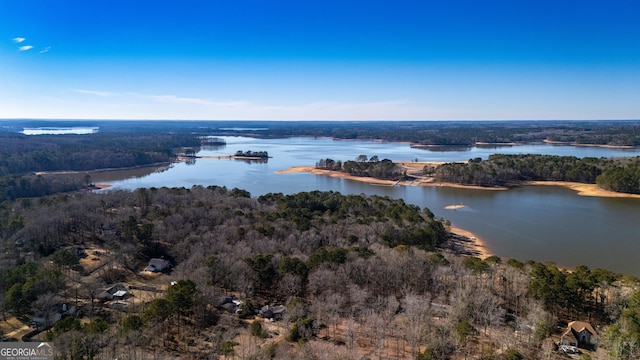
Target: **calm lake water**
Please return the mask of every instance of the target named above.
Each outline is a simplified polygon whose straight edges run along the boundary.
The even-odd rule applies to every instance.
[[[523,260],[551,261],[561,266],[571,267],[586,265],[592,268],[600,267],[628,274],[640,276],[640,199],[615,199],[577,196],[572,190],[549,186],[529,186],[507,191],[488,191],[437,187],[377,186],[354,181],[304,173],[280,174],[275,173],[293,166],[312,166],[321,158],[331,158],[335,160],[353,160],[360,154],[399,161],[462,161],[478,157],[485,159],[493,153],[567,155],[581,157],[616,157],[640,155],[640,150],[612,149],[588,147],[555,146],[542,144],[508,147],[490,147],[463,149],[452,151],[432,151],[412,148],[405,144],[368,141],[336,141],[325,138],[258,139],[243,137],[226,137],[227,145],[219,148],[205,148],[197,155],[210,156],[234,154],[238,150],[267,151],[272,158],[265,163],[253,163],[231,159],[197,159],[195,164],[178,163],[166,168],[124,175],[120,179],[93,177],[94,182],[107,182],[117,189],[134,189],[142,187],[190,187],[194,185],[215,185],[245,189],[255,196],[271,192],[293,193],[316,190],[332,190],[347,194],[373,194],[403,199],[407,202],[431,209],[437,216],[448,219],[455,225],[473,232],[484,240],[489,250],[501,257]],[[445,205],[464,204],[467,208],[456,210],[446,210]]]
[[[95,133],[99,131],[99,127],[38,127],[36,128],[24,128],[21,133],[28,135],[55,135],[74,134],[79,135],[90,134]]]

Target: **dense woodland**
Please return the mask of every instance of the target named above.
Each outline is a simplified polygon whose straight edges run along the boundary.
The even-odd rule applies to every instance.
[[[86,178],[85,174],[60,176],[34,175],[38,172],[73,171],[89,171],[99,169],[145,166],[172,161],[180,147],[197,147],[201,144],[197,136],[154,133],[138,134],[114,133],[99,133],[87,135],[48,135],[30,136],[0,132],[0,201],[7,199],[13,200],[22,197],[35,197],[80,189],[90,184],[90,177]]]
[[[523,181],[564,181],[597,184],[601,187],[608,190],[636,194],[640,193],[640,158],[611,159],[603,158],[579,158],[568,156],[530,155],[491,155],[487,160],[473,159],[465,163],[447,163],[436,167],[432,166],[425,167],[424,172],[433,176],[439,181],[482,186],[508,186],[515,185]]]
[[[182,147],[196,147],[200,145],[200,140],[196,137],[188,135],[177,135],[156,133],[150,134],[102,133],[86,135],[48,135],[30,136],[0,133],[0,176],[34,172],[68,170],[73,171],[83,171],[108,168],[120,168],[144,165],[169,161],[173,158],[175,149]]]
[[[365,357],[388,358],[457,359],[468,357],[490,359],[553,358],[559,353],[547,339],[570,319],[588,319],[603,333],[599,353],[606,358],[630,359],[640,355],[640,293],[633,293],[636,281],[605,270],[580,267],[569,273],[550,264],[456,255],[445,221],[435,218],[429,210],[385,197],[369,197],[317,191],[292,195],[268,194],[253,199],[245,190],[197,186],[190,189],[178,188],[142,189],[132,192],[80,193],[2,203],[0,210],[0,232],[5,251],[0,257],[0,290],[5,319],[13,315],[26,318],[49,313],[64,303],[78,306],[74,312],[28,336],[55,341],[61,359],[159,358],[177,354],[186,359],[207,359],[226,356],[239,358],[358,359]],[[115,283],[154,289],[151,299],[136,295],[124,307],[98,301],[97,293]],[[254,314],[253,309],[276,304],[287,306],[284,318],[273,323]],[[150,258],[166,258],[174,265],[171,273],[150,275],[141,272]],[[222,305],[230,294],[244,301],[237,313],[227,313]]]

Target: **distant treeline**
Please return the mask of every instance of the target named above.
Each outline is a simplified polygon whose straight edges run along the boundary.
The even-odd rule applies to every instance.
[[[5,121],[0,131],[9,131],[18,132],[24,127],[67,126],[90,126],[99,128],[100,133],[143,133],[156,132],[178,134],[198,134],[202,136],[247,136],[261,138],[279,138],[297,136],[333,137],[340,139],[379,139],[388,141],[407,142],[426,145],[471,146],[478,142],[495,143],[557,141],[569,143],[626,146],[640,146],[640,121],[395,121],[391,122],[375,121],[366,122],[334,121],[310,122],[275,121],[90,121],[56,121],[12,120]]]
[[[628,193],[640,193],[640,157],[627,159],[585,158],[580,158],[569,156],[531,155],[490,155],[488,160],[472,159],[466,163],[449,163],[441,165],[436,168],[430,167],[425,167],[424,171],[434,176],[439,181],[482,186],[509,186],[525,181],[564,181],[597,184],[604,189]]]
[[[379,160],[378,156],[372,156],[369,160],[366,155],[361,155],[354,161],[336,161],[329,158],[320,160],[316,165],[317,168],[322,169],[336,171],[342,171],[351,175],[357,176],[379,178],[377,179],[396,180],[404,179],[406,176],[404,169],[402,167],[388,159]]]
[[[75,175],[67,174],[62,175],[51,176],[33,175],[25,175],[21,176],[15,175],[9,175],[0,177],[0,202],[6,200],[14,200],[20,198],[24,198],[37,197],[77,190],[89,186],[91,182],[90,176],[79,174]]]
[[[182,147],[197,147],[201,144],[199,138],[193,135],[157,134],[99,133],[86,135],[48,135],[30,136],[0,132],[0,200],[40,196],[78,189],[88,184],[83,177],[64,177],[60,178],[36,176],[31,173],[58,171],[88,171],[98,169],[144,166],[171,161],[175,155],[175,149]]]
[[[196,147],[200,145],[200,141],[196,136],[165,134],[156,133],[151,134],[103,133],[84,135],[48,135],[30,136],[0,133],[0,176],[43,171],[58,171],[62,170],[77,171],[82,171],[107,168],[120,168],[152,164],[171,160],[174,156],[174,150],[183,146]]]
[[[236,123],[233,127],[266,127],[263,131],[250,132],[231,129],[212,131],[217,135],[233,135],[276,138],[280,137],[303,136],[331,137],[339,139],[377,139],[398,142],[409,142],[423,145],[472,146],[478,142],[496,143],[556,141],[570,143],[621,146],[640,146],[640,122],[636,121],[480,121],[466,122],[444,121],[417,121],[375,122],[320,122],[316,123],[300,122],[262,122]]]

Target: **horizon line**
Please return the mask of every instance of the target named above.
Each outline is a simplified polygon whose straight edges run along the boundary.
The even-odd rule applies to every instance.
[[[0,118],[0,121],[175,121],[212,122],[220,121],[235,122],[249,121],[274,122],[390,122],[483,122],[506,122],[510,121],[517,122],[528,122],[575,121],[585,121],[589,122],[596,121],[640,121],[640,118],[598,119],[298,119],[294,120],[276,119],[151,119],[119,118],[115,119],[105,118],[28,118]]]

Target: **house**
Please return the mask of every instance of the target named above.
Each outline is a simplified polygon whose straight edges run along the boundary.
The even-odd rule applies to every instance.
[[[129,293],[129,289],[124,285],[120,284],[116,284],[112,286],[97,294],[97,298],[101,301],[122,300],[128,297],[133,296]]]
[[[148,265],[145,269],[145,271],[154,272],[161,272],[165,270],[170,266],[170,262],[168,260],[161,258],[153,258],[149,261]]]
[[[230,302],[220,305],[219,308],[223,311],[225,311],[232,314],[236,312],[237,307],[236,305]]]
[[[31,326],[35,328],[50,326],[54,324],[60,320],[65,316],[74,314],[76,309],[73,305],[69,306],[68,307],[66,303],[61,305],[58,304],[51,306],[47,309],[36,313],[32,319]]]
[[[589,346],[595,344],[597,338],[597,334],[593,327],[592,327],[590,323],[581,321],[573,321],[568,324],[567,329],[563,333],[560,339],[560,345],[566,345],[571,346],[582,347]]]
[[[286,310],[286,307],[282,305],[278,305],[272,306],[266,305],[260,309],[259,314],[264,318],[277,320],[281,320],[283,317]]]
[[[36,315],[32,318],[32,327],[38,328],[45,326],[49,326],[61,320],[62,316],[61,312],[50,311],[45,313],[40,313]]]

